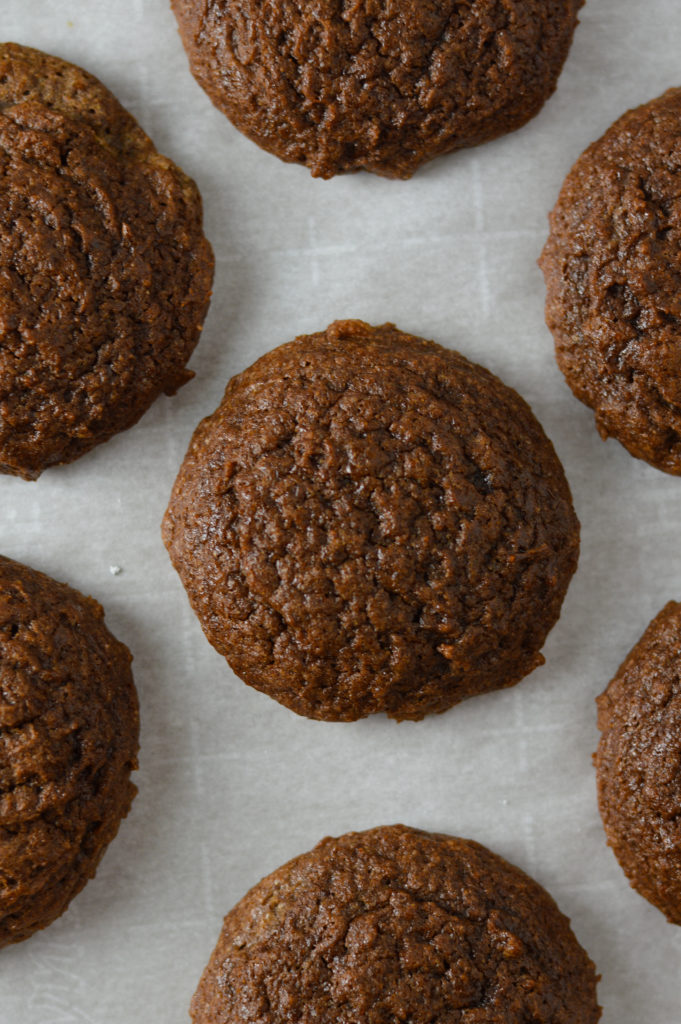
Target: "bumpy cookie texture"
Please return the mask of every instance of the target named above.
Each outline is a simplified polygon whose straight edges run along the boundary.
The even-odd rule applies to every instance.
[[[477,693],[514,684],[543,661],[539,651],[556,619],[578,556],[578,526],[563,471],[551,445],[525,402],[485,369],[436,344],[402,333],[390,324],[375,328],[359,321],[339,321],[322,333],[301,337],[270,352],[228,384],[221,406],[197,428],[176,482],[164,522],[164,541],[208,638],[241,678],[300,714],[327,720],[352,720],[383,710],[396,719],[419,719]]]
[[[0,946],[23,940],[58,917],[94,873],[102,855],[128,811],[137,788],[129,781],[138,750],[138,703],[130,668],[131,654],[106,628],[99,603],[39,572],[0,556]]]
[[[336,0],[281,0],[277,4],[248,0],[172,0],[193,75],[219,109],[254,142],[282,159],[307,165],[314,176],[326,177],[362,169],[390,177],[407,178],[423,163],[443,153],[484,142],[520,127],[533,117],[554,90],[572,38],[582,0],[415,0],[340,3]]]
[[[158,153],[140,127],[101,83],[84,71],[61,60],[18,45],[0,44],[0,471],[32,479],[50,465],[72,461],[96,445],[135,423],[161,392],[172,393],[192,375],[184,368],[197,342],[209,299],[214,257],[201,229],[201,201],[195,185],[169,160]]]
[[[600,809],[609,843],[633,887],[666,915],[670,922],[681,925],[681,604],[670,602],[651,623],[598,700],[598,722],[602,734],[595,758]]]
[[[599,1018],[594,967],[551,897],[532,879],[476,842],[394,826],[324,840],[310,852],[293,860],[256,885],[226,917],[222,932],[193,1000],[190,1013],[195,1024],[388,1024],[409,1021],[413,1024],[594,1024]]]
[[[672,89],[657,99],[624,115],[580,157],[568,176],[550,218],[551,232],[541,259],[547,287],[546,320],[554,336],[558,363],[575,395],[595,412],[596,424],[602,437],[614,436],[633,455],[668,473],[681,474],[681,89]]]

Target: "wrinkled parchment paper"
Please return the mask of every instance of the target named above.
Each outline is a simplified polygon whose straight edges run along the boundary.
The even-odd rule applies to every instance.
[[[591,755],[597,741],[594,701],[655,612],[670,598],[681,599],[681,482],[632,459],[616,442],[601,443],[589,412],[571,396],[553,360],[551,339],[543,321],[543,282],[535,261],[546,237],[546,215],[574,158],[623,111],[681,83],[679,0],[588,0],[557,92],[533,123],[483,148],[439,159],[407,183],[356,175],[323,183],[259,150],[234,130],[194,83],[166,0],[2,0],[3,38],[45,49],[95,72],[137,117],[158,146],[197,180],[204,196],[206,229],[217,254],[214,298],[202,340],[190,365],[197,375],[175,398],[161,398],[137,426],[69,467],[50,470],[36,483],[0,478],[0,550],[100,599],[110,627],[132,650],[143,715],[138,799],[92,881],[60,920],[43,933],[0,953],[0,1024],[186,1024],[188,1003],[228,909],[260,877],[325,836],[396,821],[476,838],[535,876],[553,894],[600,970],[604,1024],[677,1024],[681,1019],[681,934],[629,887],[605,842],[597,811]],[[205,640],[160,542],[159,522],[193,427],[218,403],[227,378],[279,343],[348,315],[386,322],[459,349],[496,372],[529,400],[564,462],[583,527],[581,564],[544,652],[547,663],[514,689],[471,700],[446,715],[400,725],[378,718],[334,726],[301,719],[240,683]]]

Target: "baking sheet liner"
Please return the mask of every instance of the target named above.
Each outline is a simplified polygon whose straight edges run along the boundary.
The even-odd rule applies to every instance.
[[[596,804],[591,755],[597,741],[594,700],[649,621],[668,599],[681,599],[681,483],[633,459],[615,442],[601,443],[589,412],[572,397],[554,363],[551,339],[543,321],[543,283],[536,262],[546,235],[546,215],[574,158],[622,112],[679,83],[679,0],[588,0],[558,90],[539,116],[522,130],[482,148],[439,159],[405,183],[360,174],[323,183],[261,151],[234,130],[193,82],[166,0],[3,0],[3,36],[77,62],[101,78],[136,116],[158,146],[198,181],[204,198],[206,229],[217,256],[213,304],[191,366],[197,375],[175,398],[161,398],[136,427],[70,466],[49,471],[36,483],[0,478],[0,550],[99,598],[111,629],[132,649],[142,712],[139,796],[93,880],[58,922],[31,940],[0,952],[0,1024],[185,1024],[190,997],[216,938],[222,917],[252,883],[325,835],[397,821],[478,839],[536,877],[553,894],[603,975],[599,990],[606,1024],[677,1024],[681,1017],[681,934],[630,888],[605,843]],[[545,646],[546,664],[514,689],[471,700],[441,717],[398,725],[378,717],[354,724],[331,725],[303,720],[240,683],[205,640],[160,542],[159,523],[194,425],[217,405],[227,379],[273,346],[347,315],[396,325],[459,350],[493,370],[528,399],[564,462],[582,524],[582,556],[559,622]]]

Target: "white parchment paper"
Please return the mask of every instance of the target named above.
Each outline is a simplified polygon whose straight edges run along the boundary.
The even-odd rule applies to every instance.
[[[0,478],[0,550],[100,599],[110,627],[132,650],[143,716],[139,796],[97,874],[63,917],[46,931],[0,953],[0,1024],[186,1024],[189,1001],[227,911],[258,878],[326,835],[397,821],[478,839],[532,874],[553,894],[603,975],[599,991],[604,1024],[677,1024],[681,1019],[681,933],[631,890],[605,842],[596,805],[591,755],[597,741],[594,700],[651,618],[669,598],[681,599],[681,483],[631,458],[616,442],[601,443],[589,412],[571,396],[554,362],[551,339],[543,321],[543,283],[535,262],[546,236],[546,215],[574,158],[623,111],[681,83],[679,0],[588,0],[557,93],[527,128],[481,148],[438,160],[408,182],[391,182],[362,174],[324,182],[261,151],[234,130],[192,81],[167,0],[2,0],[2,36],[75,61],[101,78],[140,121],[158,146],[197,180],[204,196],[206,229],[217,255],[214,297],[204,335],[191,364],[197,376],[173,399],[160,399],[138,425],[75,464],[47,472],[37,483]],[[528,399],[564,461],[583,528],[581,564],[545,650],[547,664],[514,689],[469,701],[446,715],[400,726],[377,717],[356,724],[328,725],[303,720],[241,684],[205,640],[161,544],[158,524],[195,423],[217,405],[227,379],[273,346],[347,315],[386,322],[459,349],[496,372]]]

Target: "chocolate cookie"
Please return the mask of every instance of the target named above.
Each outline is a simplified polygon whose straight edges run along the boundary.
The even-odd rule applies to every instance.
[[[116,433],[133,425],[162,392],[172,393],[192,375],[184,367],[197,342],[209,299],[213,267],[212,251],[202,232],[200,196],[193,182],[157,151],[138,125],[102,84],[83,70],[35,50],[12,44],[0,45],[0,471],[34,479],[49,465],[70,462]]]
[[[681,89],[673,89],[654,101],[624,115],[582,155],[568,175],[550,219],[551,231],[540,262],[547,284],[546,320],[554,336],[558,363],[575,395],[595,411],[596,425],[602,437],[615,436],[631,454],[666,472],[681,475]]]
[[[594,1024],[599,1018],[594,967],[551,897],[532,879],[476,842],[394,826],[322,840],[311,852],[294,859],[257,884],[225,918],[222,932],[191,1004],[193,1024],[314,1024],[384,1024],[388,1022],[475,1024]]]
[[[383,710],[396,719],[419,719],[430,712],[441,712],[470,695],[514,684],[544,660],[538,652],[556,619],[578,556],[578,526],[564,473],[551,445],[526,403],[485,369],[436,344],[402,333],[390,324],[375,328],[358,321],[339,321],[322,333],[301,337],[270,352],[229,383],[219,409],[198,426],[177,479],[163,525],[163,538],[208,639],[245,681],[300,714],[319,719],[349,721]]]
[[[598,721],[602,736],[594,759],[597,772],[599,805],[609,843],[632,886],[665,914],[670,922],[681,925],[681,604],[669,602],[650,624],[598,701]]]
[[[555,88],[573,36],[582,0],[480,0],[465,4],[457,0],[402,0],[401,4],[340,4],[332,0],[285,0],[267,5],[251,0],[171,0],[193,74],[215,104],[247,137],[285,161],[305,164],[317,178],[363,169],[389,177],[409,178],[420,165],[443,153],[482,143],[518,128],[536,115]]]
[[[0,556],[0,946],[23,940],[57,918],[94,873],[105,850],[130,807],[137,788],[129,781],[138,748],[138,703],[130,668],[131,654],[106,628],[100,604],[39,572]]]

